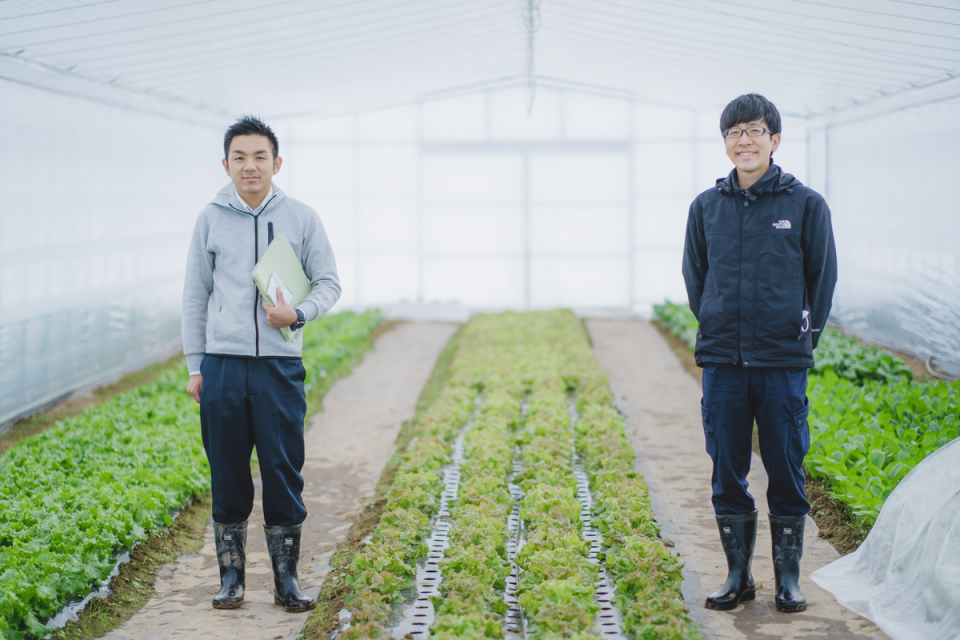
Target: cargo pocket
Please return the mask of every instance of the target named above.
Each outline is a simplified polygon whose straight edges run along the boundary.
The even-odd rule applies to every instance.
[[[706,451],[710,456],[712,460],[716,460],[716,444],[714,430],[711,421],[711,415],[701,399],[701,405],[702,421],[705,437]]]
[[[790,452],[792,456],[799,464],[810,449],[810,435],[808,423],[809,403],[808,397],[804,396],[804,405],[800,410],[793,412],[790,416],[790,423],[788,427]]]

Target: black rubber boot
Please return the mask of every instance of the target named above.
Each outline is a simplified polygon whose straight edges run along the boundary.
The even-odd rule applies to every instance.
[[[777,516],[769,514],[771,532],[776,588],[776,609],[782,612],[794,612],[806,610],[807,602],[799,587],[800,561],[802,557],[805,516]]]
[[[705,608],[716,610],[729,610],[735,608],[740,602],[756,599],[756,588],[751,572],[751,564],[756,541],[757,523],[757,510],[750,513],[727,516],[716,515],[716,519],[728,565],[728,577],[723,587],[706,598]]]
[[[275,603],[283,608],[288,612],[301,612],[313,609],[316,605],[316,601],[307,597],[300,589],[297,573],[297,566],[300,552],[301,526],[285,527],[264,525],[268,549],[273,566],[275,589]]]
[[[213,607],[219,609],[235,609],[240,607],[244,599],[245,579],[245,548],[247,525],[247,521],[236,524],[222,524],[214,523],[215,543],[221,579],[221,588],[219,592],[213,599]]]

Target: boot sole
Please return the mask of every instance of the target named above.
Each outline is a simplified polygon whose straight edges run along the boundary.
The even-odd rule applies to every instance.
[[[742,602],[751,601],[756,598],[756,589],[752,589],[744,592],[739,599],[726,604],[719,604],[711,602],[707,600],[704,605],[705,608],[710,610],[725,611],[732,610]]]
[[[283,608],[286,612],[295,613],[304,612],[309,611],[315,609],[316,605],[316,601],[311,601],[309,605],[299,606],[295,605],[293,606],[289,606],[285,605],[281,599],[275,596],[275,604]]]
[[[227,610],[240,608],[242,604],[242,601],[238,602],[224,603],[213,602],[213,608],[218,609],[223,609]]]
[[[776,607],[779,612],[783,612],[790,613],[804,611],[808,608],[806,603],[800,605],[792,606],[785,606],[777,603]]]

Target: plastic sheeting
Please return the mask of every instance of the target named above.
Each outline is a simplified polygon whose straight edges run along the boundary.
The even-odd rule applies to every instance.
[[[540,88],[529,116],[524,89],[492,90],[335,119],[300,118],[281,123],[283,135],[292,140],[278,181],[285,190],[318,209],[336,250],[345,306],[416,304],[453,304],[472,309],[573,307],[577,309],[646,314],[665,299],[683,301],[686,295],[680,270],[686,218],[693,198],[731,170],[719,129],[720,109],[684,110],[571,91]],[[776,161],[803,181],[806,177],[806,132],[802,121],[785,117],[783,140]]]
[[[805,182],[804,126],[789,117],[819,117],[940,84],[960,69],[956,8],[945,3],[823,3],[606,1],[421,0],[324,3],[290,0],[269,7],[251,0],[170,3],[19,1],[0,5],[0,107],[7,123],[0,137],[11,157],[0,177],[5,196],[0,243],[0,421],[156,355],[176,342],[180,269],[194,215],[224,181],[210,152],[234,116],[254,111],[277,129],[286,163],[277,184],[319,211],[334,242],[344,286],[343,306],[403,303],[454,303],[472,308],[597,307],[644,314],[658,301],[684,298],[679,266],[686,209],[693,196],[730,170],[717,131],[717,116],[727,100],[750,90],[766,94],[788,118],[776,162]],[[858,124],[830,126],[810,163],[836,213],[841,263],[838,319],[867,335],[947,359],[960,360],[956,197],[957,135],[956,102],[928,106]],[[222,38],[228,31],[235,37],[267,37],[262,54],[242,65],[223,57]],[[732,73],[745,57],[754,61],[754,74]],[[751,38],[729,38],[739,28]]]
[[[274,121],[284,162],[276,184],[318,211],[332,240],[345,292],[338,308],[419,304],[474,309],[571,307],[643,314],[665,299],[685,299],[680,269],[685,221],[692,198],[730,170],[719,132],[717,110],[692,111],[542,87],[529,116],[524,89],[486,91],[334,119],[304,118]],[[177,345],[183,258],[196,214],[226,180],[219,165],[221,128],[211,129],[4,82],[3,111],[21,126],[0,133],[7,148],[18,150],[22,162],[0,178],[12,198],[3,211],[0,263],[0,423],[71,391],[172,350]],[[804,180],[806,144],[804,126],[788,118],[777,162]]]
[[[104,88],[110,99],[149,98],[161,109],[184,107],[203,115],[255,112],[267,118],[298,114],[329,116],[418,101],[438,94],[531,80],[537,84],[613,93],[651,103],[718,110],[735,95],[753,91],[769,96],[786,113],[807,118],[941,80],[958,72],[956,1],[851,0],[845,2],[680,0],[372,0],[338,1],[182,0],[175,2],[136,0],[10,0],[0,3],[0,56],[52,72],[45,82],[50,88],[86,91],[77,83]],[[240,64],[224,55],[227,36],[237,41],[263,41],[256,55]],[[264,90],[249,90],[252,77]]]
[[[954,640],[960,636],[960,528],[960,440],[955,440],[929,456],[903,479],[887,500],[872,530],[858,550],[810,574],[815,582],[832,593],[841,604],[873,621],[894,640]]]
[[[933,356],[942,368],[960,377],[960,183],[956,178],[960,160],[960,98],[900,110],[862,121],[828,127],[824,132],[811,133],[811,163],[823,164],[826,198],[832,210],[838,251],[839,274],[832,319],[855,333],[925,356]]]
[[[4,83],[0,88],[0,112],[9,124],[0,131],[0,145],[9,152],[0,176],[0,191],[5,195],[0,214],[0,424],[72,391],[173,352],[180,340],[180,299],[187,246],[196,215],[226,179],[219,164],[222,151],[219,132]]]

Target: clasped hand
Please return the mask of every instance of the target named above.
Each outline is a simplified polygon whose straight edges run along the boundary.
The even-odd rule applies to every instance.
[[[262,300],[261,304],[267,315],[267,319],[270,327],[277,329],[290,326],[296,322],[298,318],[295,310],[290,304],[286,302],[279,286],[276,292],[277,305],[273,307],[267,305],[266,300]]]

